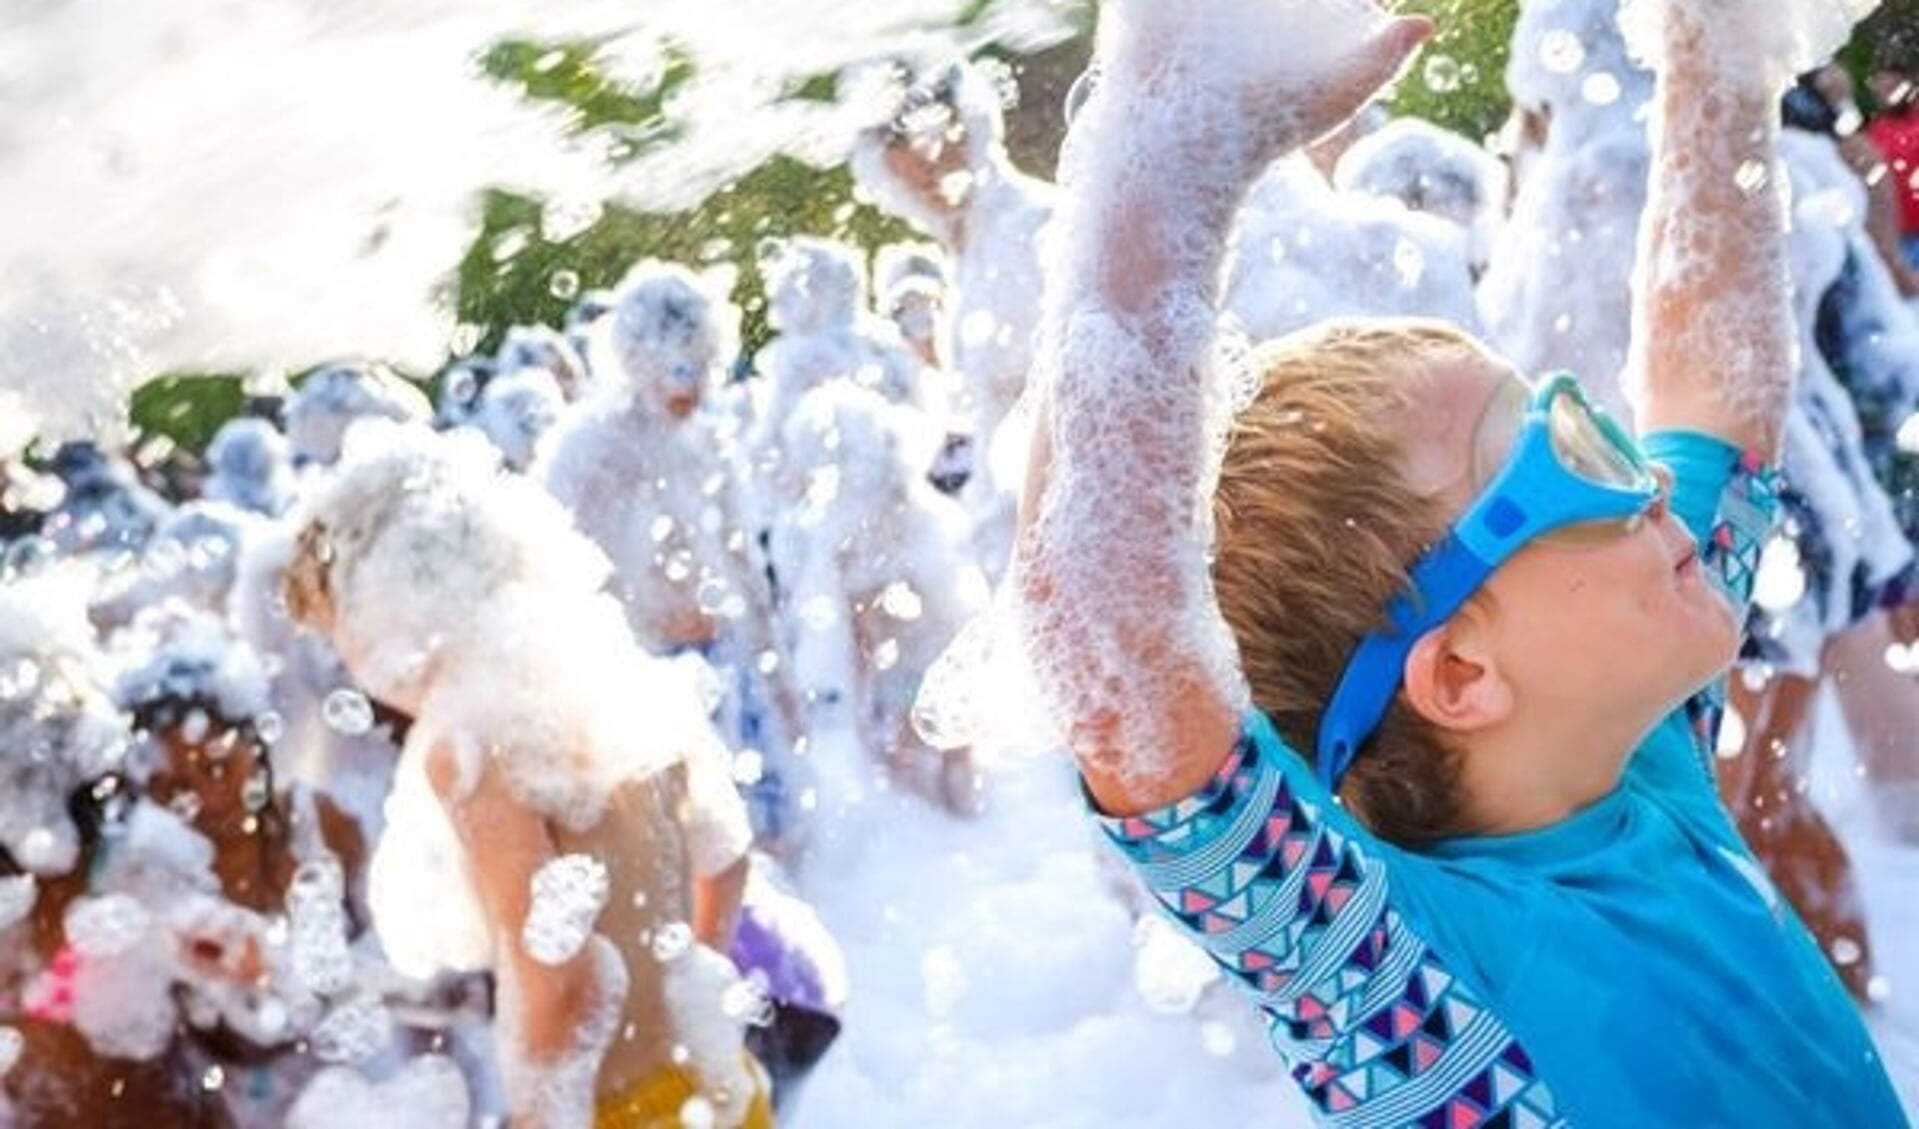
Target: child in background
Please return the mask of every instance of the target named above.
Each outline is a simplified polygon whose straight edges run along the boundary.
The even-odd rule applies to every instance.
[[[1778,71],[1761,46],[1772,5],[1707,12],[1683,0],[1655,8],[1664,57],[1629,375],[1638,387],[1643,448],[1597,412],[1564,374],[1531,386],[1467,335],[1438,323],[1342,322],[1261,349],[1250,404],[1232,421],[1213,358],[1219,265],[1242,195],[1269,162],[1339,124],[1404,63],[1431,25],[1329,0],[1169,5],[1121,1],[1103,12],[1099,86],[1080,115],[1064,161],[1069,203],[1039,361],[1044,397],[1014,574],[1029,650],[1110,837],[1167,910],[1268,1013],[1274,1042],[1316,1112],[1333,1124],[1904,1124],[1898,1101],[1852,1003],[1801,924],[1770,890],[1712,790],[1710,733],[1775,492],[1770,473],[1793,374],[1779,198],[1737,187],[1742,164],[1771,165]]]
[[[304,505],[285,592],[293,616],[326,635],[369,694],[412,718],[370,880],[374,920],[393,967],[408,975],[491,967],[500,985],[496,1018],[501,1067],[515,1124],[648,1128],[699,1112],[713,1127],[770,1126],[764,1078],[743,1047],[742,1028],[754,1008],[725,959],[700,939],[724,943],[738,909],[750,832],[725,759],[683,670],[641,652],[603,586],[608,566],[551,499],[530,482],[500,472],[479,442],[363,423],[335,480]]]

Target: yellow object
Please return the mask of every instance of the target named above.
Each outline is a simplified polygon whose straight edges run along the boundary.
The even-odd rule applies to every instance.
[[[676,1067],[667,1067],[631,1087],[623,1093],[602,1097],[596,1104],[594,1129],[682,1129],[682,1112],[687,1102],[701,1093],[699,1078],[689,1071]],[[749,1067],[756,1080],[755,1091],[741,1129],[776,1129],[763,1070],[749,1059]]]

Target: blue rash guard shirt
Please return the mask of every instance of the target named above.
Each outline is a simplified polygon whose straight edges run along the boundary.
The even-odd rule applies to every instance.
[[[1455,839],[1412,852],[1376,839],[1339,807],[1262,713],[1249,713],[1234,751],[1200,793],[1151,814],[1099,822],[1165,910],[1267,1014],[1273,1043],[1324,1124],[1343,1127],[1726,1126],[1896,1127],[1909,1124],[1857,1010],[1809,934],[1746,849],[1714,790],[1710,761],[1724,689],[1716,684],[1664,720],[1640,745],[1617,790],[1558,824],[1523,834]],[[1749,602],[1756,559],[1776,512],[1776,479],[1763,465],[1705,434],[1667,431],[1646,438],[1648,454],[1674,472],[1673,510],[1699,540],[1709,573],[1739,608]]]

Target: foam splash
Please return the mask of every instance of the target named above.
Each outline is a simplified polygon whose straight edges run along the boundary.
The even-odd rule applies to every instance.
[[[983,21],[957,28],[958,0],[815,0],[778,6],[662,0],[640,7],[608,0],[571,0],[543,7],[530,30],[541,39],[597,41],[610,74],[644,87],[659,76],[669,46],[696,61],[695,77],[674,96],[677,143],[620,169],[607,160],[611,136],[572,136],[561,116],[479,76],[474,58],[498,41],[529,34],[526,14],[470,0],[338,5],[286,0],[238,8],[224,0],[194,0],[130,13],[108,0],[81,0],[0,14],[1,117],[0,244],[7,247],[0,303],[0,451],[15,449],[34,432],[51,438],[113,430],[131,384],[159,372],[299,368],[352,347],[419,370],[438,366],[455,331],[451,315],[432,297],[474,230],[473,193],[489,184],[543,194],[565,210],[612,197],[662,209],[686,206],[777,152],[829,163],[855,128],[845,109],[785,98],[805,78],[914,47],[965,51],[991,40],[1028,48],[1061,39],[1070,28],[1055,0],[996,4]],[[390,83],[362,76],[404,76],[408,97],[393,100]]]

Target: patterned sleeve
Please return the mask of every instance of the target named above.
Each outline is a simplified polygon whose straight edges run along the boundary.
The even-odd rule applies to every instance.
[[[1338,1126],[1479,1125],[1503,1113],[1505,1125],[1557,1124],[1552,1095],[1534,1076],[1532,1061],[1485,1002],[1433,949],[1390,899],[1387,861],[1357,824],[1336,807],[1263,715],[1248,714],[1237,746],[1210,783],[1195,795],[1162,810],[1131,818],[1100,818],[1104,830],[1164,910],[1266,1014],[1273,1044],[1324,1124]]]

